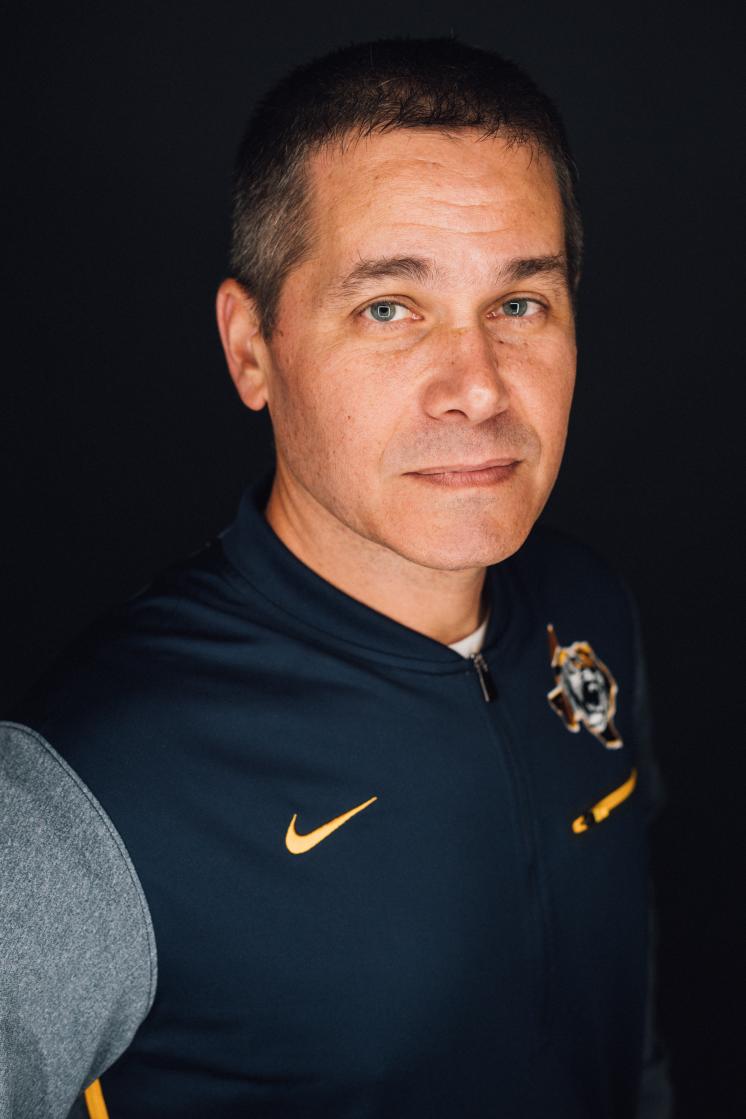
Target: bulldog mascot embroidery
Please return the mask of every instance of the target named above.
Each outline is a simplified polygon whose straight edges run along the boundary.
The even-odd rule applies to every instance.
[[[607,666],[598,658],[588,642],[575,642],[566,648],[559,644],[553,627],[550,623],[547,627],[551,664],[557,685],[547,694],[548,701],[570,731],[578,733],[581,723],[609,749],[621,748],[623,742],[613,722],[616,709],[617,684]]]

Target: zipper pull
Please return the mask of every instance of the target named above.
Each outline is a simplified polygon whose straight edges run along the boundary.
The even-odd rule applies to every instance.
[[[470,654],[470,655],[479,680],[481,689],[485,702],[490,702],[496,698],[497,692],[486,661],[481,653]]]

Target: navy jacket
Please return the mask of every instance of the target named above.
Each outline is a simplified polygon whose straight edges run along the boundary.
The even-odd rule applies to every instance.
[[[263,518],[270,477],[248,489],[232,526],[88,631],[15,717],[45,737],[92,789],[125,843],[151,911],[158,957],[156,1000],[127,1051],[101,1078],[111,1119],[216,1115],[246,1119],[437,1119],[631,1117],[638,1114],[649,940],[646,823],[656,792],[647,752],[643,673],[634,611],[623,585],[590,550],[548,529],[536,528],[518,554],[486,572],[492,612],[481,659],[469,659],[367,607],[318,577],[287,550]]]

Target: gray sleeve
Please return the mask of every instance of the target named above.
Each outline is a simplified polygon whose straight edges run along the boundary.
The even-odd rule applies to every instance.
[[[64,1119],[79,1094],[124,1052],[153,1003],[157,978],[155,940],[145,897],[121,838],[91,792],[52,747],[35,731],[14,723],[0,722],[0,1119]]]

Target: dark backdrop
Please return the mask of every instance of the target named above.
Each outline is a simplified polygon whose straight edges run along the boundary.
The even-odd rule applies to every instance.
[[[737,916],[742,870],[735,857],[743,798],[743,724],[735,715],[742,685],[735,669],[743,566],[736,553],[735,485],[740,437],[736,337],[743,330],[734,234],[738,210],[735,5],[642,7],[628,4],[436,4],[426,16],[400,3],[291,5],[182,0],[151,4],[61,4],[46,12],[27,6],[8,21],[9,118],[3,129],[6,188],[4,258],[10,281],[3,341],[3,504],[2,705],[10,704],[78,630],[110,604],[137,591],[163,565],[198,546],[230,520],[243,487],[269,459],[268,422],[242,408],[225,370],[213,321],[213,293],[224,273],[230,162],[244,120],[254,97],[291,65],[349,40],[393,34],[448,34],[499,50],[523,64],[561,104],[581,170],[588,248],[581,298],[579,382],[566,462],[545,516],[591,542],[627,576],[641,604],[651,672],[658,750],[670,801],[653,839],[661,920],[660,1013],[672,1056],[680,1119],[734,1116],[740,1091],[741,1016],[735,979],[744,947]]]

